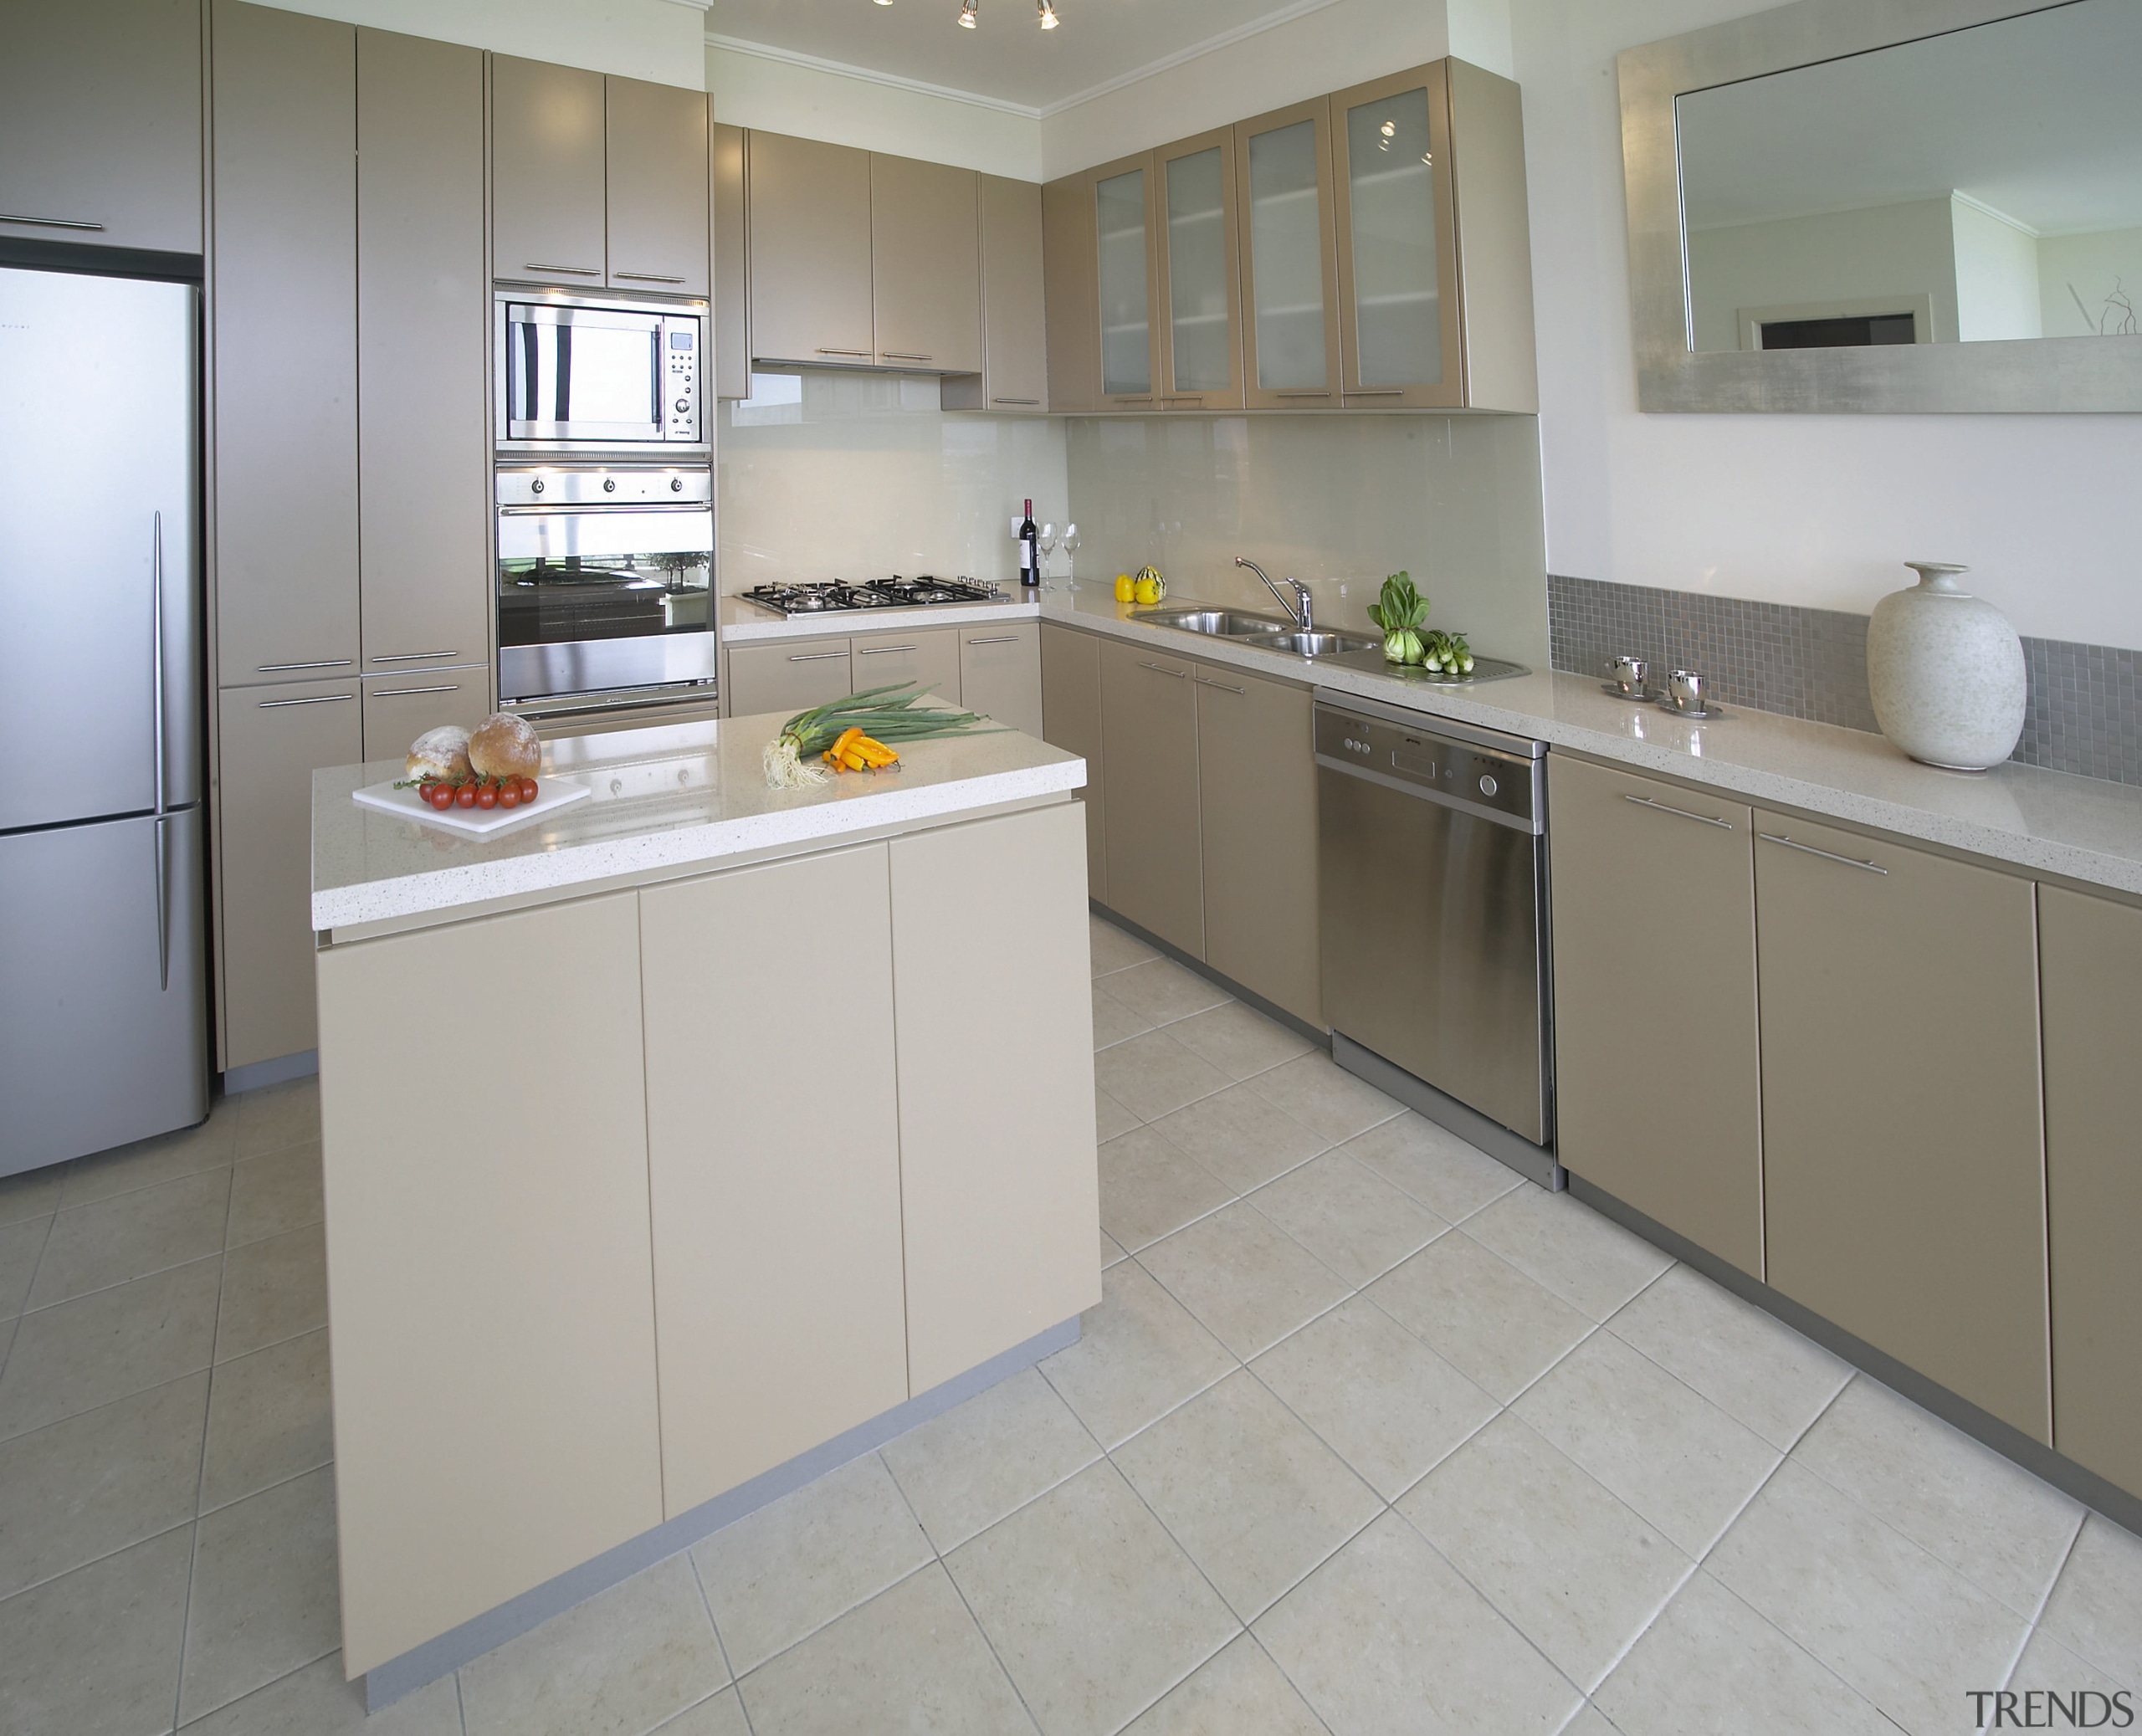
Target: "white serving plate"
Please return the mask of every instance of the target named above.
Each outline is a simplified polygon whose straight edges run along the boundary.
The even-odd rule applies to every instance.
[[[440,812],[422,801],[415,786],[397,789],[391,781],[352,791],[356,802],[404,818],[474,837],[488,837],[529,822],[592,794],[590,785],[574,781],[546,776],[539,780],[536,801],[510,810],[453,807]]]

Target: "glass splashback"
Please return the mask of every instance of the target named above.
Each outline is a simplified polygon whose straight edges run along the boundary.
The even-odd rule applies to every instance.
[[[1268,391],[1329,389],[1321,223],[1315,120],[1308,120],[1252,136],[1248,144],[1248,198],[1258,387]]]
[[[1228,311],[1227,233],[1222,149],[1217,146],[1170,160],[1166,164],[1166,230],[1172,390],[1179,393],[1224,392],[1233,384]]]
[[[1353,107],[1347,113],[1348,189],[1352,234],[1353,287],[1360,385],[1371,388],[1402,387],[1440,383],[1443,371],[1432,155],[1427,90],[1416,88]]]
[[[1150,311],[1146,245],[1145,172],[1140,168],[1099,182],[1096,187],[1099,294],[1101,323],[1103,387],[1106,395],[1141,396],[1153,392],[1150,359]]]

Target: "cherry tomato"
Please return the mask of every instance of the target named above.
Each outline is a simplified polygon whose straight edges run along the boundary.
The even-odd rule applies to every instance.
[[[536,779],[531,776],[523,776],[519,779],[520,796],[523,803],[533,803],[538,797],[538,786]]]
[[[496,799],[499,808],[511,810],[520,804],[518,783],[508,785],[498,792]]]
[[[461,785],[454,795],[455,806],[464,809],[474,808],[477,804],[478,798],[476,786],[472,783]]]
[[[476,806],[480,809],[489,810],[497,807],[500,798],[500,793],[496,788],[486,784],[477,791],[475,800]]]
[[[443,811],[452,807],[455,800],[454,791],[451,786],[441,783],[432,786],[428,799],[435,809]]]
[[[431,801],[433,791],[435,786],[433,781],[425,780],[419,784],[418,791],[418,799],[422,801],[428,803]]]

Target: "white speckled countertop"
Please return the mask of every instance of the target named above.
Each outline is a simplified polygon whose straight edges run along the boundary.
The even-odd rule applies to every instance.
[[[1544,671],[1456,690],[1277,653],[1137,621],[1135,610],[1098,589],[1045,594],[1042,617],[1146,645],[1169,656],[1282,677],[1505,732],[1713,787],[1755,804],[1773,804],[1955,848],[2021,868],[2142,894],[2142,789],[2010,763],[1983,774],[1948,773],[1914,763],[1880,735],[1734,707],[1724,719],[1701,724],[1606,694],[1599,679]],[[1171,596],[1169,608],[1196,608],[1193,599]]]
[[[570,777],[589,782],[594,795],[494,839],[474,839],[357,805],[351,792],[403,775],[400,760],[318,771],[313,777],[312,922],[316,932],[425,915],[445,917],[461,908],[648,875],[720,868],[725,860],[889,829],[1077,790],[1086,782],[1084,760],[1015,730],[997,730],[906,743],[897,772],[845,775],[800,791],[767,788],[760,755],[786,717],[771,714],[563,738],[546,742],[541,777]]]
[[[738,597],[721,598],[718,616],[722,642],[730,645],[799,638],[884,631],[914,631],[925,627],[967,626],[1014,619],[1034,619],[1041,612],[1033,597],[1017,595],[1017,587],[1009,587],[1013,593],[998,600],[974,604],[854,610],[782,617]]]

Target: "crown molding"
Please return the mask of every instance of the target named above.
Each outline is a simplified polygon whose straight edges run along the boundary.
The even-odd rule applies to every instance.
[[[1290,4],[1256,20],[1217,34],[1102,82],[1043,105],[1027,105],[710,31],[705,35],[706,44],[730,52],[971,105],[1039,121],[1140,82],[1222,49],[1339,3],[1339,0],[1293,0]],[[701,0],[672,0],[672,4],[699,5]]]
[[[712,0],[667,0],[667,3],[671,3],[695,11],[703,17],[712,3]]]

